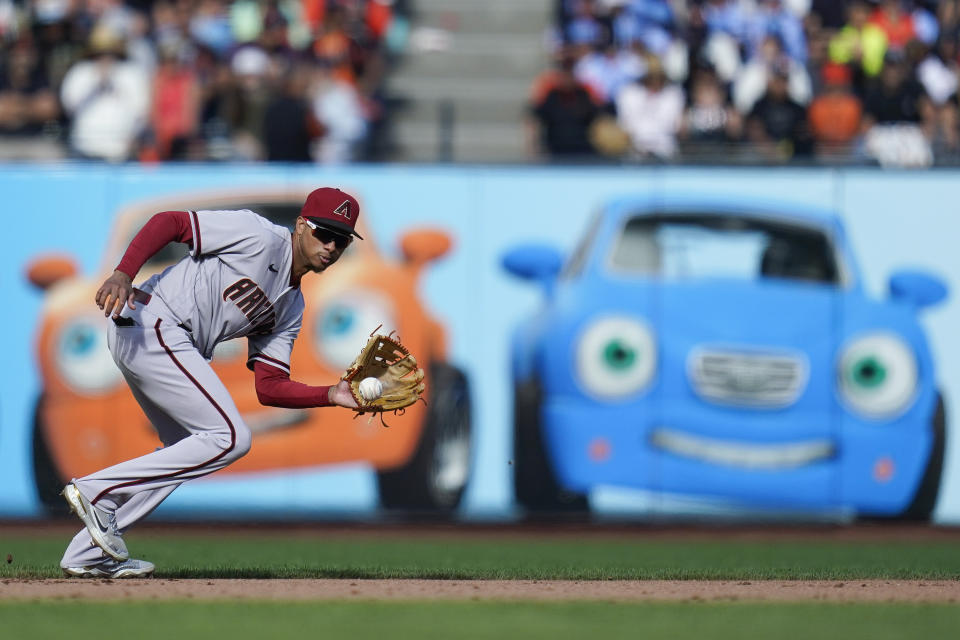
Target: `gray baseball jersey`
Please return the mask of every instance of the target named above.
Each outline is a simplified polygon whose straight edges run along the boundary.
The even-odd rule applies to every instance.
[[[140,288],[159,298],[177,321],[189,331],[200,353],[209,360],[217,343],[248,335],[250,364],[257,359],[289,371],[290,352],[301,325],[304,302],[300,288],[290,286],[292,258],[290,231],[267,220],[248,210],[236,211],[205,211],[189,212],[194,242],[189,256],[144,283]]]
[[[73,481],[88,500],[115,513],[121,531],[151,513],[181,482],[217,471],[243,456],[251,446],[251,434],[228,391],[209,364],[215,345],[225,340],[248,336],[250,367],[255,359],[288,371],[292,346],[301,326],[304,303],[300,288],[291,286],[292,249],[290,232],[249,211],[190,211],[193,245],[190,255],[138,287],[152,295],[148,303],[122,311],[123,321],[108,324],[108,347],[136,399],[156,429],[164,447]],[[63,567],[87,566],[106,558],[85,528],[74,537],[60,562]]]

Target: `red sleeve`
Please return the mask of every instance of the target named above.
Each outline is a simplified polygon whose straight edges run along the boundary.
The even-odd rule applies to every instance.
[[[283,370],[259,361],[254,361],[255,386],[258,398],[262,405],[289,408],[305,408],[331,406],[328,396],[330,386],[312,386],[291,380],[288,373]]]
[[[128,275],[133,279],[145,262],[170,242],[178,242],[192,244],[193,236],[189,213],[182,211],[165,211],[154,215],[134,237],[116,269]]]

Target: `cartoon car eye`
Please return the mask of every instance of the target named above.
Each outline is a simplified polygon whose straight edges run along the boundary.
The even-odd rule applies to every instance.
[[[387,333],[396,328],[392,305],[383,297],[370,292],[358,293],[346,296],[339,297],[317,314],[314,326],[314,342],[318,355],[335,369],[341,369],[347,367],[357,355],[371,333],[381,325],[379,332]]]
[[[63,326],[56,341],[56,352],[55,360],[57,368],[69,386],[79,393],[96,393],[105,391],[117,383],[122,374],[113,361],[106,344],[106,332],[101,319],[94,317],[82,316],[72,319]]]
[[[904,341],[892,333],[879,332],[860,336],[847,345],[843,351],[839,363],[839,385],[842,398],[857,412],[872,418],[891,418],[907,409],[914,397],[917,384],[917,367],[914,354]]]
[[[656,370],[657,360],[656,342],[652,331],[645,323],[633,318],[623,317],[607,317],[593,322],[582,332],[576,347],[576,366],[578,378],[586,391],[592,395],[609,399],[621,398],[640,391],[650,383]]]

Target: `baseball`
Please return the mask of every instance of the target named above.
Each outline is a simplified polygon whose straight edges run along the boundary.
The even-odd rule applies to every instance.
[[[378,398],[382,392],[382,387],[381,383],[377,378],[371,377],[367,377],[360,382],[359,387],[359,392],[364,401],[369,402]]]

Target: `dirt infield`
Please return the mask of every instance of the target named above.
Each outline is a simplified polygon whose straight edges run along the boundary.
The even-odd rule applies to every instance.
[[[292,579],[279,580],[189,579],[104,580],[35,580],[6,579],[0,582],[0,600],[162,600],[179,599],[202,600],[246,599],[296,601],[323,600],[473,600],[550,601],[590,600],[629,602],[650,601],[748,601],[899,602],[960,603],[960,581],[911,581],[861,580],[848,582],[822,581],[553,581],[372,580]]]
[[[568,601],[575,600],[631,602],[656,601],[719,602],[742,601],[960,603],[960,580],[877,580],[821,581],[787,580],[601,580],[595,581],[525,580],[215,579],[81,580],[0,578],[0,601],[47,600],[231,600],[235,599],[307,601],[354,600]],[[325,535],[358,538],[406,538],[441,541],[455,539],[573,539],[718,540],[758,542],[798,540],[860,542],[960,542],[960,528],[923,525],[862,524],[857,526],[809,525],[724,526],[618,525],[597,526],[591,523],[470,525],[443,523],[413,525],[390,523],[237,525],[208,523],[147,524],[139,529],[143,534],[162,535],[225,536],[241,534]],[[44,522],[0,522],[0,539],[7,535],[68,536],[77,528],[72,520]]]

